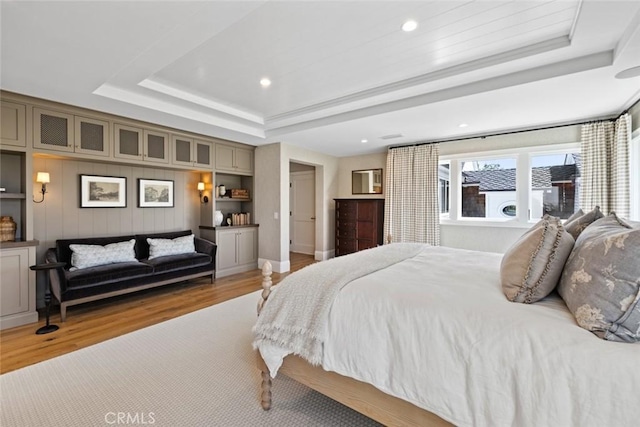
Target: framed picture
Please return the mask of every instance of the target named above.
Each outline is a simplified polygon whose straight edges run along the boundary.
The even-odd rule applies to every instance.
[[[138,179],[138,207],[174,207],[174,181],[170,180]]]
[[[126,207],[127,202],[126,191],[126,177],[97,176],[93,175],[80,175],[80,208],[113,208]]]

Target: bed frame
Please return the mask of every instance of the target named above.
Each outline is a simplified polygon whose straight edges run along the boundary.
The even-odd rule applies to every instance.
[[[298,356],[290,355],[285,358],[282,366],[279,370],[279,374],[283,374],[385,425],[402,426],[431,426],[436,427],[453,425],[436,415],[401,399],[388,395],[371,385],[333,372],[325,371],[321,367],[312,365]],[[258,351],[256,351],[257,365],[261,372],[261,405],[264,410],[270,410],[272,401],[271,396],[272,381],[267,367]],[[258,316],[271,291],[272,282],[271,278],[272,268],[270,262],[266,261],[261,269],[263,278],[261,299],[258,303]]]

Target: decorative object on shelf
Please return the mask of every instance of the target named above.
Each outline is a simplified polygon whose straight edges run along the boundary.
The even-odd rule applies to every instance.
[[[231,198],[238,199],[249,199],[249,190],[245,189],[231,189],[230,192],[231,194]]]
[[[98,176],[80,174],[80,208],[123,208],[127,206],[126,187],[126,177]]]
[[[250,225],[251,223],[251,214],[249,213],[245,213],[239,212],[241,213],[233,213],[231,214],[232,224],[235,225]]]
[[[41,191],[42,195],[42,199],[38,201],[36,201],[34,197],[33,201],[36,203],[42,203],[44,200],[45,195],[47,191],[46,190],[46,184],[50,182],[50,177],[49,173],[45,172],[37,172],[36,178],[36,182],[42,184]]]
[[[215,223],[216,226],[220,226],[222,224],[224,217],[222,211],[216,209],[214,217]]]
[[[219,193],[219,197],[225,197],[226,191],[226,189],[224,185],[222,184],[218,186]]]
[[[146,179],[138,178],[138,207],[174,207],[174,181],[170,180],[164,180]]]
[[[209,200],[207,196],[204,196],[203,198],[203,191],[205,190],[205,186],[204,182],[198,182],[197,186],[197,190],[199,191],[200,202],[205,204],[208,203]]]
[[[0,219],[0,242],[11,241],[15,241],[16,235],[16,229],[17,227],[15,222],[11,216],[2,216]]]

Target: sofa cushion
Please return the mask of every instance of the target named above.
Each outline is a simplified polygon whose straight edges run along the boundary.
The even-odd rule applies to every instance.
[[[192,233],[191,235],[180,237],[173,239],[164,239],[146,238],[149,245],[149,260],[156,258],[170,255],[187,254],[191,254],[195,253],[194,235]]]
[[[159,257],[151,259],[143,260],[141,261],[153,267],[154,273],[158,273],[189,268],[196,266],[211,264],[212,258],[208,255],[200,253],[190,253],[188,254],[183,254]]]
[[[524,303],[533,303],[547,296],[555,288],[562,273],[564,265],[574,245],[574,238],[564,230],[558,218],[546,215],[543,219],[536,224],[515,242],[504,255],[500,268],[500,273],[503,292],[510,301]]]
[[[566,264],[558,287],[558,291],[580,326],[607,340],[627,342],[640,342],[640,229],[620,219],[614,213],[593,223],[582,232]]]
[[[140,260],[143,259],[148,259],[149,255],[149,245],[146,238],[161,239],[174,239],[178,237],[187,236],[193,234],[191,230],[182,230],[184,231],[156,233],[150,234],[139,234],[135,236],[136,240],[136,258]]]
[[[69,270],[82,269],[102,265],[126,262],[132,262],[136,261],[134,248],[136,240],[131,238],[130,240],[104,245],[94,245],[74,244],[68,245],[72,252],[71,259],[72,268]]]
[[[67,263],[67,268],[71,267],[71,261],[72,251],[70,248],[70,244],[97,245],[105,246],[109,244],[127,241],[135,238],[134,234],[127,236],[120,236],[108,237],[92,238],[60,239],[56,240],[56,257],[58,261]]]
[[[88,286],[96,286],[112,282],[121,281],[152,274],[153,268],[147,264],[136,261],[123,263],[103,265],[66,272],[67,288],[74,288]]]

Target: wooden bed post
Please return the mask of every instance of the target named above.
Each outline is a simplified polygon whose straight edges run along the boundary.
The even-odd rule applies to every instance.
[[[257,352],[257,355],[261,372],[261,405],[264,410],[269,410],[271,407],[271,389],[272,383],[268,367],[265,364],[259,352]],[[262,285],[263,290],[261,295],[262,299],[258,302],[257,311],[259,315],[265,302],[266,302],[271,292],[272,280],[271,281],[272,270],[272,266],[269,261],[265,261],[262,268],[262,274],[263,278]]]

